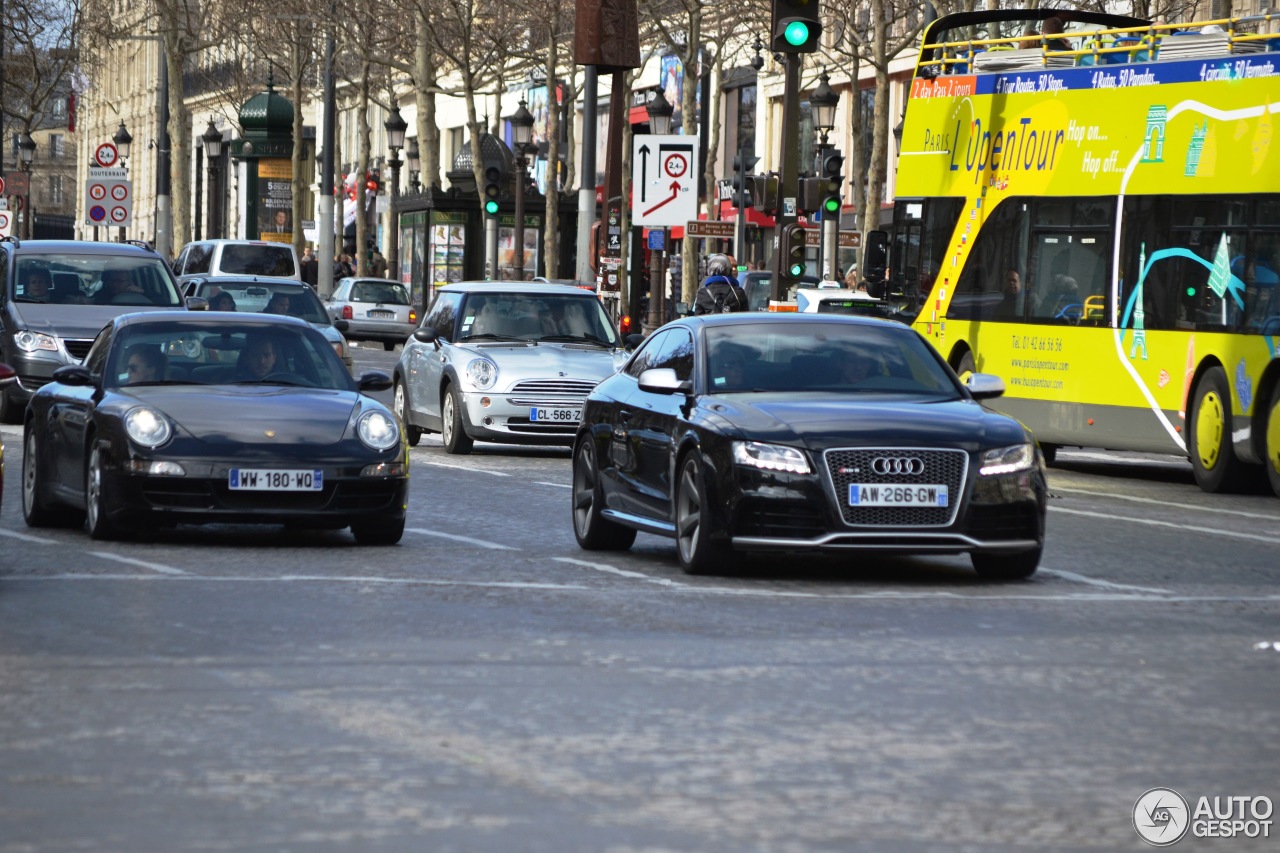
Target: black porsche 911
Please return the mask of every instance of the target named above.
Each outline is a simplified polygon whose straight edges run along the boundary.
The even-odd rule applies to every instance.
[[[61,367],[34,395],[25,414],[22,502],[27,525],[37,527],[86,522],[94,539],[114,538],[151,526],[216,522],[285,524],[337,528],[349,526],[360,544],[396,544],[403,534],[407,498],[408,448],[393,412],[364,393],[391,388],[391,377],[374,371],[354,380],[323,335],[300,319],[274,315],[168,311],[122,315],[100,332],[81,364]]]
[[[910,327],[888,321],[851,316],[743,313],[678,319],[651,335],[620,372],[600,383],[587,399],[573,454],[573,523],[579,546],[589,550],[629,549],[638,531],[676,538],[679,564],[689,573],[729,570],[744,552],[787,551],[941,554],[968,553],[979,575],[999,579],[1025,578],[1036,572],[1043,546],[1046,505],[1045,463],[1035,440],[1018,421],[985,408],[979,401],[1000,395],[1005,387],[997,377],[976,373],[963,385],[929,343]]]

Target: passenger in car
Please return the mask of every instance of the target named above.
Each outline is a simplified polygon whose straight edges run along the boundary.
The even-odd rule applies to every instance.
[[[286,315],[290,314],[291,301],[289,293],[277,292],[272,295],[267,305],[263,310],[263,313],[268,313]]]
[[[159,381],[167,378],[168,359],[158,348],[144,344],[139,344],[129,348],[126,360],[126,384],[135,384]]]
[[[21,301],[40,302],[50,302],[51,281],[49,272],[44,267],[34,267],[28,269]]]
[[[229,292],[223,291],[210,298],[209,303],[210,310],[219,311],[237,311],[237,306],[233,296]]]
[[[124,270],[106,270],[101,274],[102,285],[99,291],[94,295],[94,302],[100,304],[110,304],[118,298],[128,295],[142,295],[143,291],[140,285],[133,281],[128,272]]]

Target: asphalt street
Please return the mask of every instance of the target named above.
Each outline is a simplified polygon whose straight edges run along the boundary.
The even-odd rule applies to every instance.
[[[671,541],[644,535],[622,555],[580,552],[571,533],[568,450],[479,445],[471,456],[447,456],[432,435],[413,451],[409,527],[398,547],[358,548],[349,534],[232,526],[165,530],[132,542],[95,543],[79,530],[27,530],[20,515],[18,428],[2,427],[6,465],[0,531],[0,852],[232,850],[321,851],[721,851],[1144,850],[1132,823],[1135,800],[1162,785],[1187,797],[1280,796],[1277,700],[1280,696],[1280,500],[1265,495],[1207,496],[1195,487],[1185,460],[1064,450],[1050,477],[1049,537],[1040,573],[1026,583],[981,582],[965,558],[833,559],[770,557],[732,576],[683,577]],[[1183,839],[1179,850],[1275,850],[1275,838]],[[397,354],[361,349],[358,365],[390,367]]]

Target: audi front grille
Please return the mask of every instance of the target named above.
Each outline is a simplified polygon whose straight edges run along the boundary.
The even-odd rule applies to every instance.
[[[846,524],[861,527],[944,527],[953,523],[964,495],[969,459],[966,451],[883,447],[827,450],[824,454],[827,473],[837,505]],[[900,486],[921,484],[946,486],[948,490],[948,506],[942,507],[921,505],[899,506],[849,506],[848,486],[854,484]]]

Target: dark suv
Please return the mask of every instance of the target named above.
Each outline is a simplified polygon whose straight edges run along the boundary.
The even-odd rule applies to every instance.
[[[183,307],[174,274],[159,254],[144,245],[124,243],[40,240],[19,241],[8,237],[0,241],[0,269],[3,285],[0,289],[0,361],[14,367],[18,379],[0,390],[0,422],[17,422],[33,392],[49,381],[57,367],[80,363],[99,331],[121,313]]]

